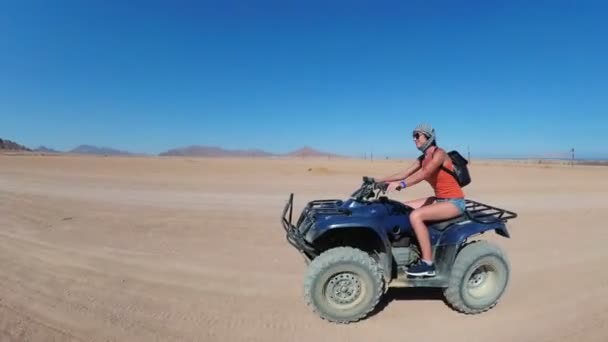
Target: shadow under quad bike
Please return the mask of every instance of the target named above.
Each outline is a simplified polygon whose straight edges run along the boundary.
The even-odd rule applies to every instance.
[[[292,224],[294,195],[290,195],[281,217],[287,240],[292,245],[303,255],[308,267],[304,282],[304,296],[308,305],[325,320],[340,323],[355,322],[367,316],[376,306],[389,287],[420,287],[441,288],[446,301],[454,310],[468,314],[477,314],[488,310],[496,305],[507,287],[510,275],[509,262],[503,250],[496,245],[484,240],[471,240],[487,231],[495,231],[498,235],[510,238],[505,222],[518,216],[513,212],[470,200],[466,200],[466,212],[461,216],[444,221],[426,223],[429,229],[436,275],[432,277],[410,277],[405,272],[407,268],[417,262],[421,256],[409,218],[412,208],[386,196],[387,184],[375,182],[372,178],[363,177],[363,184],[347,199],[315,200],[307,203],[296,222]]]

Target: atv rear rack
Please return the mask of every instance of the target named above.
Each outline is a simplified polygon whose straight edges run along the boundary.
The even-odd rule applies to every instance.
[[[485,204],[471,200],[465,200],[466,204],[466,212],[468,217],[473,221],[486,224],[489,223],[501,222],[505,222],[510,219],[516,218],[518,214],[504,209],[498,208]]]

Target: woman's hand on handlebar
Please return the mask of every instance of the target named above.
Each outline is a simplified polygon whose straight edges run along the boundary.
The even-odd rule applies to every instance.
[[[380,182],[376,181],[373,188],[378,189],[384,192],[387,192],[389,184],[390,183],[384,182]]]
[[[401,186],[400,182],[390,182],[388,186],[388,190],[386,191],[398,191],[402,190],[402,186]]]

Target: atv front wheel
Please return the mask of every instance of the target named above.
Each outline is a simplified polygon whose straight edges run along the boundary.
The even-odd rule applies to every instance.
[[[304,286],[304,294],[307,304],[324,319],[332,322],[347,323],[358,321],[368,315],[378,303],[384,289],[382,273],[376,261],[365,252],[351,247],[337,247],[323,253],[311,262],[306,274]]]
[[[509,281],[510,271],[509,263],[505,255],[499,247],[484,241],[480,241],[466,245],[459,253],[454,263],[449,281],[449,285],[444,291],[444,296],[449,305],[457,311],[468,314],[477,314],[488,310],[495,306],[505,290]]]

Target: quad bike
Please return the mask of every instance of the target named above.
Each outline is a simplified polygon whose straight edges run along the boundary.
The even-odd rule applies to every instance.
[[[372,178],[363,177],[363,184],[348,199],[317,200],[307,203],[296,222],[292,223],[294,197],[292,192],[280,218],[288,241],[302,254],[308,266],[304,282],[304,296],[307,303],[320,317],[331,322],[344,323],[355,322],[366,317],[376,306],[389,287],[420,287],[441,288],[446,302],[456,311],[467,314],[476,314],[489,310],[497,304],[509,283],[510,267],[504,251],[495,244],[473,238],[488,231],[493,231],[506,238],[510,237],[506,224],[507,220],[517,217],[516,213],[466,199],[466,212],[462,216],[439,222],[427,222],[436,270],[436,275],[432,277],[411,277],[404,272],[422,257],[408,217],[413,209],[401,202],[386,197],[387,183],[376,183]]]

